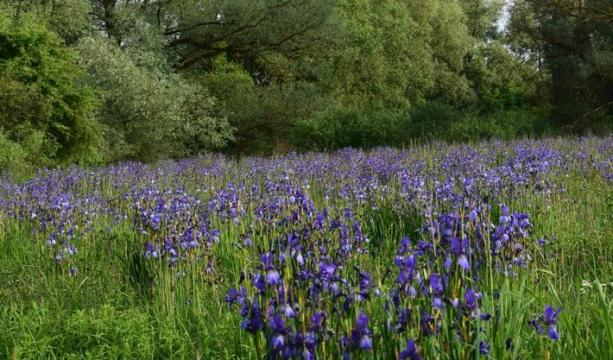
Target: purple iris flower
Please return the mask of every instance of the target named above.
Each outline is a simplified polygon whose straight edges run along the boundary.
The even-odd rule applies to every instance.
[[[560,312],[561,312],[561,308],[555,310],[548,304],[545,309],[543,319],[546,326],[547,324],[547,334],[549,338],[555,341],[559,339],[559,335],[557,331],[557,318]]]
[[[263,275],[262,274],[258,274],[253,278],[252,282],[253,286],[261,292],[264,292],[266,287],[266,283]]]
[[[410,319],[411,313],[411,309],[401,309],[398,315],[398,319],[394,325],[394,329],[397,333],[401,333],[405,331],[406,331],[406,327]]]
[[[239,291],[235,288],[231,288],[228,292],[225,297],[225,301],[229,304],[227,305],[232,305],[236,302],[240,295]]]
[[[434,297],[432,300],[432,305],[434,309],[442,309],[443,304],[441,298],[439,297]]]
[[[490,350],[489,343],[485,341],[480,341],[479,346],[479,350],[480,354],[484,355],[488,355]]]
[[[296,253],[295,258],[299,266],[304,266],[305,262],[304,258],[301,252],[300,251]]]
[[[241,323],[241,327],[246,331],[251,333],[255,333],[260,330],[264,328],[264,322],[260,308],[256,301],[248,308],[247,314]]]
[[[464,252],[464,248],[461,240],[457,237],[453,237],[450,242],[450,249],[452,253],[453,254],[457,256],[458,256]]]
[[[320,272],[320,274],[324,279],[331,280],[334,278],[334,274],[337,267],[333,264],[326,264],[322,262],[319,266]]]
[[[278,314],[274,314],[269,324],[272,330],[276,333],[284,333],[286,332],[285,323],[282,317]]]
[[[442,281],[441,276],[437,273],[432,273],[430,276],[429,281],[431,290],[434,295],[440,295],[442,294],[444,290]]]
[[[275,334],[272,338],[272,343],[273,349],[278,350],[284,347],[285,343],[285,339],[284,335],[280,334]]]
[[[284,313],[287,318],[292,318],[296,317],[296,313],[292,307],[291,305],[284,305],[281,307]]]
[[[360,312],[351,333],[351,337],[349,339],[349,343],[345,345],[350,349],[357,347],[362,350],[367,351],[372,349],[372,340],[370,331],[368,328],[369,318],[364,312]]]
[[[355,329],[361,332],[367,329],[367,328],[369,321],[369,317],[365,314],[361,312],[359,315],[357,321],[356,319]]]
[[[367,272],[363,271],[359,271],[359,283],[360,295],[365,296],[367,296],[369,290],[371,286],[371,275]]]
[[[161,219],[161,215],[157,213],[150,215],[150,223],[153,230],[159,230]]]
[[[399,353],[398,358],[400,360],[421,360],[422,358],[418,351],[418,350],[414,341],[415,340],[409,339],[411,340],[408,340],[404,349]]]
[[[279,272],[275,269],[271,269],[267,271],[266,280],[267,280],[267,284],[271,286],[275,286],[280,283],[280,276]]]
[[[424,311],[422,311],[420,321],[420,326],[422,333],[426,336],[428,336],[434,334],[434,332],[432,328],[433,317],[428,313]]]
[[[448,271],[450,270],[452,265],[452,261],[451,257],[447,256],[444,261],[443,265],[446,271]]]
[[[478,299],[480,298],[480,294],[470,287],[465,293],[464,295],[465,305],[469,310],[473,311],[477,309],[478,305]]]
[[[321,312],[316,312],[311,318],[311,322],[310,329],[313,331],[318,331],[322,329],[325,318],[325,313],[320,311]]]
[[[529,321],[531,326],[535,327],[538,333],[541,334],[545,333],[545,326],[547,335],[550,339],[555,341],[559,339],[559,335],[557,329],[557,318],[560,312],[561,312],[561,308],[554,310],[554,308],[549,305],[546,305],[543,315],[540,316],[535,319]]]
[[[406,236],[404,237],[403,237],[399,243],[397,251],[397,255],[401,256],[402,255],[406,254],[410,249],[411,245],[410,238]]]
[[[154,245],[148,242],[145,245],[145,252],[144,254],[145,258],[158,258],[159,254]]]
[[[475,220],[478,216],[478,214],[475,210],[471,210],[469,213],[469,221],[471,221],[471,222]]]
[[[418,240],[418,249],[417,253],[421,256],[429,249],[432,249],[433,247],[434,246],[430,243],[425,241],[420,240],[419,242]]]
[[[361,350],[365,350],[365,351],[373,349],[372,348],[372,340],[370,336],[365,334],[366,335],[362,335],[359,346]]]
[[[267,269],[271,267],[273,267],[273,263],[274,257],[272,253],[268,252],[261,255],[261,261],[264,267]]]
[[[470,265],[466,255],[465,254],[461,254],[458,258],[458,264],[462,269],[467,271],[468,270],[470,269]]]

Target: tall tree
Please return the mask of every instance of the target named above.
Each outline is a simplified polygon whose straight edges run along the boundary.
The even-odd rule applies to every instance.
[[[219,148],[232,138],[232,132],[225,118],[217,115],[216,104],[205,88],[168,71],[157,53],[137,49],[130,52],[123,51],[116,43],[108,39],[92,36],[83,39],[79,44],[81,63],[88,71],[90,83],[99,89],[101,103],[98,119],[106,127],[110,150],[108,154],[109,160],[119,160],[127,158],[147,160],[191,155],[203,150]]]
[[[64,44],[58,35],[48,29],[43,22],[31,15],[23,15],[16,19],[0,15],[0,95],[0,129],[7,135],[8,139],[23,144],[28,139],[37,143],[33,148],[32,142],[28,145],[39,154],[32,154],[41,159],[53,159],[64,162],[81,161],[95,161],[100,143],[100,132],[93,115],[96,104],[93,89],[84,83],[85,73],[76,65],[76,52]]]
[[[462,9],[457,1],[447,1],[433,0],[414,2],[391,0],[378,1],[370,0],[342,0],[339,5],[338,16],[346,28],[346,40],[334,55],[325,81],[342,98],[362,104],[377,104],[398,109],[404,109],[424,103],[427,99],[440,98],[454,102],[462,102],[471,97],[469,86],[462,73],[463,58],[473,45],[473,41],[467,30]]]
[[[542,69],[548,71],[551,77],[550,92],[553,104],[556,109],[556,117],[562,125],[572,130],[585,131],[597,126],[598,122],[611,121],[613,114],[613,2],[606,0],[558,0],[554,1],[536,0],[518,0],[513,4],[510,26],[514,49],[539,64]]]

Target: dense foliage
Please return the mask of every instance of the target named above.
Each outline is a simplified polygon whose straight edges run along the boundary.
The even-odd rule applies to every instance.
[[[248,158],[238,161],[216,155],[150,165],[129,163],[94,170],[75,167],[63,170],[46,170],[22,184],[0,180],[0,346],[0,358],[139,359],[295,358],[504,359],[532,358],[607,359],[613,350],[613,249],[610,205],[613,194],[613,137],[504,142],[497,141],[451,146],[440,143],[401,150],[378,148],[367,152],[348,149],[332,153],[295,154],[273,158]]]
[[[3,169],[26,172],[33,167],[73,162],[100,163],[129,159],[148,161],[194,155],[211,149],[237,154],[268,154],[299,150],[333,149],[346,146],[404,145],[423,138],[453,141],[482,138],[510,138],[558,133],[610,133],[613,89],[611,66],[613,19],[609,0],[565,1],[518,0],[505,4],[497,0],[429,0],[421,1],[381,0],[235,0],[213,1],[183,0],[62,0],[0,0],[0,27],[0,140],[8,144],[0,153],[0,159],[23,159],[18,161],[1,160]]]
[[[91,162],[97,160],[96,149],[100,142],[100,129],[93,115],[96,100],[93,93],[93,89],[84,83],[85,72],[75,64],[76,52],[63,44],[59,37],[27,16],[15,22],[0,15],[0,130],[0,138],[4,142],[9,142],[6,153],[2,150],[4,160],[0,164],[9,167],[21,160],[26,160],[33,165],[41,166],[56,162]]]

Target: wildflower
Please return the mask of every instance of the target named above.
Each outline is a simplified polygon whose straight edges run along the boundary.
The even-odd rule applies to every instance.
[[[478,299],[480,298],[480,294],[470,287],[465,293],[464,296],[465,304],[464,304],[469,310],[473,311],[477,309],[478,305]]]
[[[434,295],[440,295],[442,294],[444,290],[442,282],[441,277],[438,273],[432,273],[430,276],[429,281],[431,290]]]
[[[488,355],[489,353],[489,346],[488,342],[484,341],[480,341],[479,346],[479,350],[480,354],[484,355]]]
[[[407,253],[410,249],[411,244],[410,239],[410,238],[406,236],[404,237],[403,237],[399,243],[397,251],[397,255],[401,256]]]
[[[325,313],[321,312],[316,312],[311,318],[311,322],[310,329],[313,331],[318,331],[322,329],[323,328],[323,324],[325,320]]]
[[[242,286],[240,291],[235,288],[231,288],[226,295],[224,299],[228,303],[229,307],[235,303],[242,303],[246,297],[247,295],[246,289]]]
[[[324,279],[331,280],[333,279],[336,268],[335,264],[330,264],[320,263],[320,274]]]
[[[434,333],[433,324],[432,324],[434,319],[430,314],[424,311],[421,314],[420,322],[420,326],[422,333],[426,336],[433,335]]]
[[[274,286],[280,283],[280,276],[279,272],[275,269],[269,269],[266,276],[267,282],[267,284],[271,286]]]
[[[292,307],[291,305],[283,305],[281,308],[283,311],[286,317],[291,318],[292,318],[296,317],[296,313]]]
[[[304,258],[301,252],[298,252],[295,257],[296,260],[299,266],[304,266],[305,262]]]
[[[285,327],[285,323],[282,317],[278,314],[274,314],[270,322],[270,326],[272,330],[276,333],[285,333],[286,329]]]
[[[361,350],[371,350],[372,348],[372,341],[369,335],[363,335],[361,339],[360,340],[360,345],[359,345]]]
[[[418,351],[418,350],[414,341],[410,339],[411,340],[408,340],[404,349],[399,353],[398,358],[400,360],[421,360],[422,358]]]
[[[543,315],[541,315],[534,319],[530,320],[529,324],[535,328],[539,334],[544,334],[545,332],[550,339],[555,341],[559,339],[559,335],[557,329],[557,318],[561,310],[562,309],[554,310],[550,305],[546,305]]]
[[[145,245],[145,252],[144,254],[145,258],[158,258],[159,254],[154,245],[148,242]]]
[[[370,330],[368,329],[369,317],[361,311],[353,328],[348,342],[346,345],[348,349],[357,348],[362,350],[367,351],[372,349],[372,340]]]
[[[544,322],[547,326],[547,333],[551,340],[558,340],[559,336],[557,332],[557,319],[559,312],[560,314],[561,309],[555,310],[548,304],[545,309],[543,318]]]
[[[463,254],[458,257],[458,264],[461,268],[465,270],[469,270],[470,268],[470,266],[467,258],[465,254]]]
[[[263,329],[264,325],[262,314],[259,306],[257,302],[254,302],[249,308],[248,306],[242,321],[241,326],[244,330],[251,333],[255,333],[259,330]]]

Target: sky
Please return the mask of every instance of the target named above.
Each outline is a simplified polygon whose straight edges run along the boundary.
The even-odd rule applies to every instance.
[[[509,20],[510,14],[510,7],[512,4],[512,0],[504,0],[503,3],[504,3],[503,8],[497,23],[498,29],[503,32],[506,28]]]

